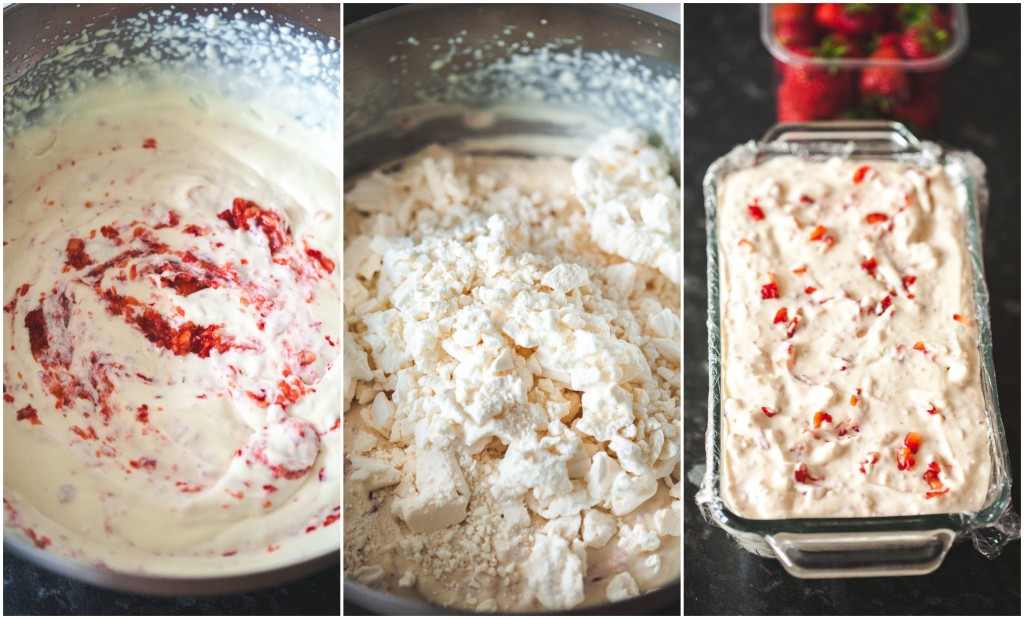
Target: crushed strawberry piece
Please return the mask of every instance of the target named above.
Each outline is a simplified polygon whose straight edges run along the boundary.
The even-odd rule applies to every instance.
[[[143,141],[142,148],[145,149],[157,149],[157,141],[153,138],[148,138]]]
[[[864,474],[867,472],[865,467],[873,465],[879,461],[879,456],[877,452],[869,452],[866,459],[860,466],[860,472]]]
[[[773,320],[773,324],[784,323],[788,320],[788,315],[787,308],[783,307],[777,311],[775,316]]]
[[[820,428],[823,422],[831,423],[832,419],[831,415],[823,411],[819,411],[814,414],[813,421],[813,427],[816,429]]]
[[[857,395],[851,395],[850,400],[850,405],[853,406],[857,406],[859,399]]]
[[[872,257],[867,260],[861,263],[861,268],[868,272],[872,277],[878,265],[876,258]]]
[[[761,407],[761,411],[768,417],[770,418],[776,415],[777,413],[778,412],[767,407]]]
[[[776,283],[773,281],[762,286],[761,291],[762,299],[765,300],[779,298],[779,289]]]
[[[913,275],[906,275],[901,278],[903,289],[909,293],[909,287],[915,283],[917,278]]]
[[[923,478],[933,490],[938,490],[942,488],[943,484],[939,478],[939,474],[941,471],[938,464],[934,461],[929,464],[928,470],[923,473]]]
[[[38,416],[36,409],[32,405],[27,405],[16,412],[16,419],[20,421],[28,420],[31,425],[42,425],[42,423]]]
[[[920,447],[921,443],[921,437],[918,433],[914,432],[908,432],[904,439],[904,443],[907,448],[910,449],[912,453],[917,453]]]
[[[879,304],[877,311],[877,315],[881,315],[885,313],[886,310],[892,306],[892,302],[890,296],[886,295]]]
[[[66,266],[79,270],[93,263],[92,258],[85,252],[85,243],[82,239],[76,238],[70,238],[66,247]]]
[[[814,477],[809,471],[805,463],[800,463],[794,471],[794,478],[797,483],[801,483],[808,484],[822,480],[823,478]]]
[[[157,463],[154,459],[147,457],[143,457],[136,460],[130,460],[129,463],[133,468],[138,469],[155,470]]]
[[[799,320],[799,316],[794,316],[789,323],[786,334],[786,338],[792,338],[796,331],[798,324]]]
[[[811,286],[807,286],[806,288],[805,286],[804,292],[809,295],[814,293],[817,289],[815,287]]]
[[[925,352],[926,351],[926,347],[925,343],[921,341],[917,341],[913,346],[913,349],[919,351]]]
[[[288,233],[280,216],[273,212],[262,208],[254,202],[241,198],[235,198],[231,209],[222,212],[217,216],[228,223],[232,229],[241,229],[245,231],[255,228],[261,231],[268,240],[271,254],[275,254],[289,243]]]
[[[758,221],[765,219],[765,214],[762,208],[755,203],[748,205],[748,212],[751,218]]]
[[[860,184],[865,179],[867,175],[871,170],[870,166],[865,165],[860,167],[855,170],[853,178],[853,182],[856,184]]]
[[[792,269],[793,274],[802,275],[806,273],[808,268],[804,267],[800,267]]]
[[[906,447],[896,449],[896,455],[897,465],[899,470],[907,470],[913,468],[915,461],[911,450]]]
[[[823,238],[827,230],[824,226],[818,225],[811,233],[809,239],[812,241],[817,241]]]
[[[962,315],[954,313],[952,317],[954,321],[958,322],[965,325],[970,326],[971,324],[971,319]]]
[[[946,494],[946,493],[950,492],[950,488],[946,488],[940,491],[930,491],[926,493],[926,499],[929,499]]]
[[[883,213],[869,213],[866,217],[867,223],[872,224],[880,223],[884,222],[888,220],[888,216]]]
[[[937,410],[933,404],[929,403],[929,407],[926,411],[931,415],[939,414]]]

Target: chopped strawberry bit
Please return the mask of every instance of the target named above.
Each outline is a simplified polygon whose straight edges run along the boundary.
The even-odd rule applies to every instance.
[[[884,222],[888,220],[888,215],[881,213],[869,213],[866,217],[867,223],[872,224],[880,223]]]
[[[769,282],[769,283],[762,286],[761,291],[762,299],[765,300],[779,298],[779,289],[777,285],[774,281]]]
[[[79,270],[93,263],[93,259],[85,252],[85,243],[82,239],[76,238],[70,238],[66,247],[66,266]]]
[[[16,418],[19,421],[28,420],[33,425],[42,425],[42,423],[38,416],[36,409],[32,405],[28,405],[17,411]]]
[[[754,246],[752,242],[745,238],[738,241],[738,246],[743,247],[749,252],[754,252]]]
[[[9,393],[5,393],[4,392],[3,397],[4,402],[12,404],[15,402],[15,398],[10,394]]]
[[[823,411],[819,411],[814,414],[813,421],[813,427],[816,429],[820,428],[823,422],[831,423],[832,419],[831,415]]]
[[[799,316],[794,316],[789,323],[786,334],[786,338],[792,338],[796,331],[798,324],[799,320]]]
[[[777,311],[772,324],[785,323],[788,319],[787,308],[783,307]]]
[[[969,326],[972,324],[971,319],[962,315],[958,314],[953,314],[952,318],[957,322]]]
[[[157,141],[153,138],[148,138],[143,141],[142,148],[147,149],[157,149]]]
[[[805,463],[800,463],[794,471],[794,478],[797,483],[801,483],[808,484],[822,480],[823,478],[814,477],[809,471]]]
[[[913,468],[915,460],[910,449],[906,447],[896,449],[896,455],[897,465],[899,470],[907,470]]]
[[[765,219],[765,214],[762,208],[755,203],[748,206],[748,212],[751,218],[758,221]]]
[[[871,170],[870,166],[865,165],[860,167],[855,170],[853,178],[853,182],[856,184],[860,184]]]
[[[875,258],[872,257],[867,260],[861,263],[861,268],[866,271],[873,277],[878,264]]]
[[[322,523],[322,526],[328,526],[340,520],[340,515],[336,514],[327,515]]]
[[[51,543],[51,539],[46,536],[39,535],[31,528],[25,528],[24,530],[35,546],[41,549],[47,548]]]
[[[885,313],[886,310],[892,306],[892,302],[890,296],[887,296],[883,298],[878,307],[876,311],[876,315],[881,315]]]
[[[915,283],[917,278],[913,275],[906,275],[901,278],[903,289],[909,293],[909,287]],[[913,298],[913,295],[907,295],[912,298]]]
[[[929,403],[929,407],[926,411],[931,415],[939,414],[937,410],[933,404]]]
[[[910,432],[905,436],[904,443],[907,448],[911,450],[911,452],[916,454],[920,447],[921,442],[921,438],[919,434],[915,432]]]
[[[144,404],[138,408],[138,412],[135,418],[140,422],[144,424],[149,422],[149,412],[148,405]]]
[[[864,474],[867,472],[865,467],[873,465],[879,461],[879,456],[877,452],[869,452],[866,459],[860,466],[860,472]]]
[[[174,484],[182,493],[196,493],[202,491],[203,487],[201,484],[192,484],[183,481],[179,481]]]
[[[926,493],[926,499],[929,499],[946,494],[950,491],[950,488],[946,488],[940,491],[930,491]]]
[[[857,406],[859,399],[857,395],[851,395],[850,400],[850,405],[853,406]]]
[[[275,254],[292,241],[287,237],[288,233],[280,216],[273,212],[262,208],[254,202],[240,198],[235,198],[231,209],[222,212],[217,216],[228,223],[232,229],[241,229],[247,231],[253,228],[259,229],[267,238],[271,254]]]
[[[823,238],[827,230],[824,226],[818,225],[811,233],[809,239],[814,242]]]
[[[84,430],[77,426],[73,426],[69,429],[80,437],[85,440],[98,440],[98,436],[95,430],[92,426],[89,426],[88,431]]]
[[[807,286],[806,288],[805,286],[804,292],[809,295],[813,294],[817,290],[815,287],[811,286]]]
[[[761,411],[768,417],[770,418],[776,415],[777,413],[778,412],[767,407],[761,407]]]
[[[800,202],[806,204],[812,204],[816,201],[811,197],[804,194],[803,193],[800,197]]]
[[[825,244],[825,251],[826,251],[833,246],[836,240],[832,235],[828,235],[824,237],[823,241]]]
[[[336,266],[335,262],[324,256],[323,253],[318,250],[306,247],[305,251],[306,255],[310,257],[320,268],[329,274],[333,272]]]
[[[801,275],[805,274],[807,272],[807,268],[805,267],[797,267],[799,268],[794,268],[792,271],[794,274]]]
[[[942,488],[943,484],[939,478],[939,474],[941,471],[939,465],[933,461],[929,465],[928,469],[923,473],[923,478],[933,490],[938,490]]]
[[[129,463],[133,468],[138,469],[155,470],[157,463],[154,459],[147,457],[143,457],[137,460],[130,460]]]
[[[917,341],[913,346],[913,349],[919,351],[925,352],[926,351],[926,347],[925,343],[921,341]]]

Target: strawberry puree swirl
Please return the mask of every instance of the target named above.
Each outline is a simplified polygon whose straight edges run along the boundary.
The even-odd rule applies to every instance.
[[[338,547],[340,433],[339,274],[335,264],[340,222],[340,199],[333,146],[275,111],[205,95],[197,106],[195,90],[99,84],[74,97],[53,120],[24,130],[4,142],[4,525],[44,548],[117,570],[139,570],[164,576],[239,573],[315,557]]]

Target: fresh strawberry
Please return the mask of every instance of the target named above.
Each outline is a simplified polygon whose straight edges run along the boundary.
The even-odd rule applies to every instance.
[[[775,32],[775,38],[780,45],[787,49],[794,49],[809,46],[813,44],[817,37],[814,27],[808,22],[793,21],[784,23],[778,25]]]
[[[906,28],[923,24],[929,24],[941,29],[949,31],[951,27],[950,19],[947,13],[941,10],[935,4],[903,4],[896,8],[896,19]]]
[[[839,15],[842,10],[842,5],[838,3],[821,3],[814,9],[814,21],[821,27],[828,30],[836,30],[840,18]]]
[[[780,121],[799,121],[832,119],[840,114],[847,103],[852,91],[852,73],[833,67],[795,62],[782,67],[782,81],[777,89],[778,105],[778,116]],[[795,53],[821,59],[838,58],[836,50],[828,45],[817,48],[796,48]]]
[[[903,122],[912,128],[922,132],[931,132],[936,128],[940,107],[940,98],[938,92],[930,89],[921,89],[915,88],[911,98],[904,102],[895,103],[892,108],[893,117]]]
[[[860,89],[862,97],[878,100],[883,111],[887,111],[893,103],[903,101],[910,97],[910,82],[905,71],[897,67],[873,66],[863,70],[860,77]],[[896,46],[886,44],[890,39],[883,37],[874,53],[870,56],[871,60],[889,62],[903,59]]]
[[[810,23],[813,12],[813,5],[800,3],[779,3],[771,6],[771,15],[773,24],[777,25],[799,22]]]
[[[860,58],[864,56],[864,52],[855,39],[848,35],[843,33],[832,33],[823,38],[819,48],[819,54],[824,57],[845,58]]]
[[[905,58],[912,59],[924,59],[934,57],[946,51],[950,46],[951,35],[948,30],[937,28],[930,22],[911,26],[904,31],[899,40],[899,48]]]
[[[844,6],[838,26],[840,32],[854,36],[867,36],[881,29],[884,25],[885,19],[877,7],[866,4],[850,4]]]

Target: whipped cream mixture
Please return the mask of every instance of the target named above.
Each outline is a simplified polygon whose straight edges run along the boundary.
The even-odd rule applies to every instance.
[[[719,191],[719,217],[721,268],[722,393],[721,492],[727,506],[741,516],[758,519],[886,516],[975,511],[983,507],[990,480],[989,431],[981,386],[973,277],[964,238],[967,215],[963,201],[942,169],[927,170],[895,162],[839,160],[815,163],[784,157],[728,176]]]
[[[481,610],[561,609],[634,596],[679,577],[680,448],[679,192],[663,152],[648,145],[642,133],[618,130],[598,141],[579,160],[470,156],[433,146],[388,171],[362,177],[346,194],[345,305],[345,574],[365,584],[443,604]]]
[[[39,547],[117,570],[159,575],[222,576],[284,565],[336,551],[340,543],[340,273],[336,266],[341,211],[336,144],[263,106],[218,98],[198,85],[130,85],[108,82],[91,86],[52,112],[50,119],[7,138],[4,147],[4,509],[6,532],[28,537]]]

